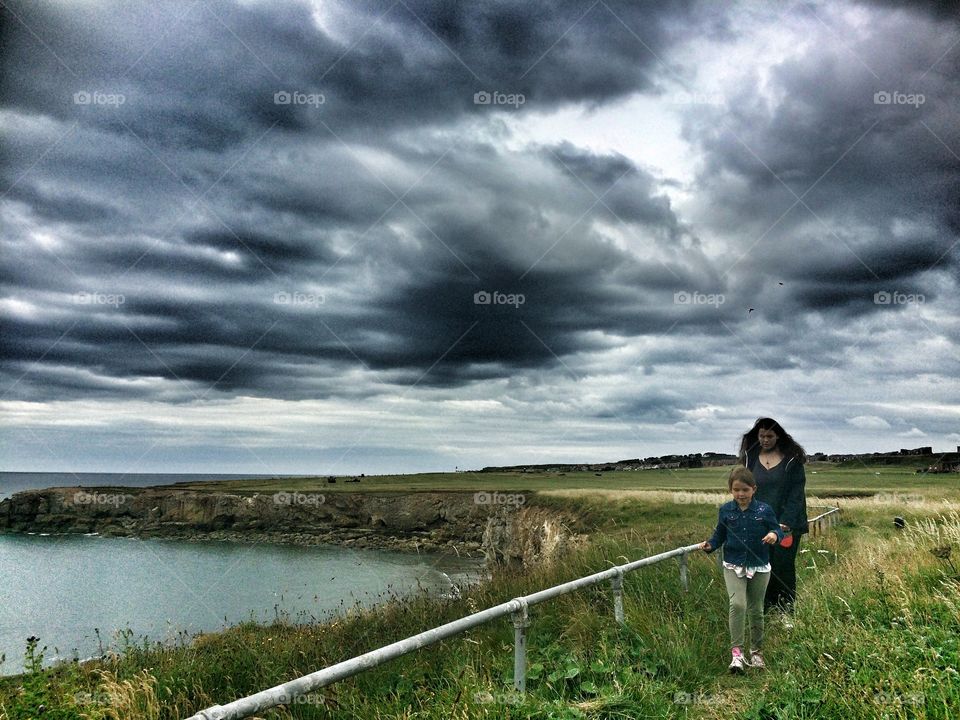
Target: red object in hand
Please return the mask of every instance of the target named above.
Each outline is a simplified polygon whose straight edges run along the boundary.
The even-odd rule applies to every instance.
[[[792,533],[787,533],[781,541],[780,539],[779,545],[784,548],[788,548],[792,546],[793,542],[793,538]]]

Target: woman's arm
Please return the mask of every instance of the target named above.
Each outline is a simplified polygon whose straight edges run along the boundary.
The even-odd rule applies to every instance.
[[[795,458],[796,467],[784,478],[788,485],[786,492],[786,499],[780,520],[792,530],[798,529],[802,525],[805,514],[805,472],[802,464]]]

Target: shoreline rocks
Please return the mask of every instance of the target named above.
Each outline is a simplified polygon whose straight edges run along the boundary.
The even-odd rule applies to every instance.
[[[574,514],[536,505],[535,494],[526,494],[524,503],[507,505],[478,502],[479,495],[471,492],[333,493],[328,494],[292,492],[241,494],[174,489],[167,487],[139,488],[86,488],[72,487],[25,491],[0,501],[0,533],[98,534],[107,537],[125,537],[284,543],[306,546],[325,545],[413,552],[443,552],[474,558],[484,557],[486,564],[526,564],[550,562],[587,537]]]

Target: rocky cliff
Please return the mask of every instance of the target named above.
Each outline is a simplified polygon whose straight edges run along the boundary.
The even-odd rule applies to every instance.
[[[585,537],[574,514],[536,506],[535,494],[505,496],[495,493],[424,492],[392,493],[335,492],[329,494],[285,492],[246,495],[158,488],[56,488],[23,492],[0,502],[0,532],[67,533],[98,533],[102,535],[325,544],[405,550],[448,551],[475,557],[482,554],[489,562],[519,564],[548,561],[558,557]]]

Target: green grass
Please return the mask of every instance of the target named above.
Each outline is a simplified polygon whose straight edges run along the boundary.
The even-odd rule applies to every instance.
[[[607,472],[535,473],[430,473],[363,477],[359,483],[345,483],[346,477],[340,476],[335,484],[328,483],[326,477],[231,480],[180,484],[178,488],[202,491],[243,493],[288,491],[311,492],[393,492],[446,491],[471,492],[483,490],[522,491],[534,492],[548,490],[595,489],[603,490],[726,491],[726,479],[730,467]],[[809,463],[806,468],[808,494],[822,495],[858,493],[894,492],[926,493],[932,496],[960,499],[960,486],[955,475],[917,474],[913,465],[875,466],[860,464]]]
[[[505,618],[307,696],[307,702],[261,713],[261,718],[424,718],[746,718],[950,718],[960,703],[960,607],[960,557],[960,515],[937,506],[941,498],[958,496],[949,478],[875,475],[886,493],[913,493],[923,498],[843,499],[844,521],[824,537],[803,539],[798,564],[800,599],[795,630],[769,627],[765,649],[770,670],[737,678],[727,675],[726,594],[714,558],[697,554],[690,561],[690,591],[682,592],[675,560],[639,570],[625,580],[627,627],[615,626],[608,587],[591,588],[531,608],[528,693],[523,699],[511,694],[513,628]],[[0,718],[75,718],[182,718],[212,704],[227,702],[522,594],[705,537],[712,528],[716,507],[706,502],[682,503],[668,494],[616,492],[638,488],[636,473],[625,473],[632,484],[603,493],[539,494],[536,502],[577,508],[604,530],[563,563],[522,574],[499,572],[486,584],[465,590],[458,601],[422,596],[399,598],[368,611],[357,610],[331,624],[302,626],[281,620],[266,626],[243,624],[178,647],[130,643],[122,655],[97,667],[68,667],[0,682]],[[718,468],[677,472],[671,487],[654,483],[647,490],[717,490]],[[832,472],[822,489],[859,490],[865,476]],[[896,531],[890,519],[908,504],[908,530]],[[30,714],[41,695],[48,708],[44,715]],[[952,558],[935,557],[931,549],[952,547]],[[487,489],[531,489],[493,485]],[[904,488],[908,477],[921,483]]]

